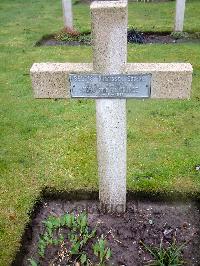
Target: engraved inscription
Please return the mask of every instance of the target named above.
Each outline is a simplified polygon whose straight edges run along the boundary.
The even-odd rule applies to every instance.
[[[111,75],[89,74],[70,74],[71,97],[78,98],[150,98],[151,78],[151,74],[127,75],[123,74],[117,75]]]

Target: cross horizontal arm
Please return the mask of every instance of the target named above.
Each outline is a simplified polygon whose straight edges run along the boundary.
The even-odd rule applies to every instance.
[[[152,74],[151,91],[151,98],[164,99],[186,99],[190,98],[191,85],[192,81],[192,71],[193,73],[192,65],[188,63],[128,63],[125,69],[124,74],[145,74],[147,73]],[[90,73],[94,73],[93,69],[93,65],[89,63],[34,63],[30,71],[34,93],[35,98],[55,98],[59,99],[66,98],[70,98],[70,91],[69,74],[75,74],[82,73],[86,74]]]

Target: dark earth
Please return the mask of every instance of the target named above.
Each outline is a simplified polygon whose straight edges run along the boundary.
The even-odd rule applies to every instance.
[[[144,3],[149,4],[153,2],[155,3],[162,2],[166,2],[175,1],[173,0],[149,0],[149,2],[146,2]],[[76,5],[80,3],[89,3],[95,1],[93,0],[76,0],[74,3],[74,5]],[[131,2],[144,2],[144,0],[128,0]],[[110,0],[113,1],[118,1],[116,0]],[[99,1],[103,1],[101,0],[96,0]],[[102,0],[105,1],[107,0]]]
[[[88,217],[89,225],[92,229],[98,224],[97,235],[103,234],[106,238],[112,251],[112,256],[107,265],[115,265],[138,266],[146,265],[152,258],[141,244],[141,241],[147,245],[159,246],[162,238],[164,246],[172,243],[175,238],[178,246],[185,244],[182,251],[183,259],[188,266],[200,266],[200,209],[198,204],[192,201],[185,203],[168,202],[132,201],[128,201],[126,213],[120,215],[112,214],[104,214],[99,212],[99,205],[98,201],[90,200],[73,201],[57,200],[49,200],[43,202],[26,231],[23,242],[23,246],[13,265],[21,266],[30,265],[28,258],[34,258],[41,266],[50,265],[69,265],[64,262],[58,263],[58,255],[62,248],[61,246],[48,246],[45,255],[45,259],[39,258],[37,254],[37,248],[39,236],[43,234],[44,228],[43,221],[50,216],[60,216],[68,212],[73,212],[76,214],[86,210]],[[91,257],[92,244],[90,242],[86,250]]]
[[[176,36],[176,34],[171,34],[171,32],[140,32],[136,30],[132,29],[131,29],[129,30],[128,31],[127,38],[127,42],[129,43],[146,44],[156,44],[154,43],[166,44],[187,43],[187,42],[200,43],[200,38],[199,33],[193,33],[187,34],[189,33],[183,33]],[[60,39],[57,37],[61,34],[58,33],[45,36],[36,43],[36,46],[74,46],[87,45],[91,45],[90,37],[90,33],[88,32],[86,33],[78,33],[80,34],[74,36],[69,34],[69,38],[64,38],[68,40],[64,40]],[[61,33],[63,32],[62,30]]]

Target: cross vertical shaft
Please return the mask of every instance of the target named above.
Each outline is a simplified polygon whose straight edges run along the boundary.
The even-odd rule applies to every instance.
[[[73,19],[72,4],[72,0],[62,0],[63,16],[64,22],[64,26],[69,30],[73,30]]]
[[[126,99],[97,99],[96,104],[97,143],[98,173],[99,171],[99,193],[101,206],[109,212],[114,211],[120,212],[125,210],[126,202],[126,144],[127,140],[126,125]],[[127,2],[123,1],[114,1],[112,2],[93,2],[91,5],[93,44],[93,67],[95,73],[110,74],[119,74],[123,72],[126,66],[127,48]]]
[[[175,20],[175,24],[174,28],[175,32],[181,32],[183,31],[184,21],[185,5],[185,0],[176,0],[176,11]]]

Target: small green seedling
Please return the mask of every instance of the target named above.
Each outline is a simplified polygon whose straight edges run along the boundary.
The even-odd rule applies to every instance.
[[[94,251],[94,253],[99,259],[99,265],[103,266],[107,260],[111,257],[111,249],[106,246],[106,241],[102,235],[101,238],[95,243],[93,247]]]
[[[92,265],[85,251],[85,248],[88,243],[90,239],[95,239],[97,236],[95,227],[93,230],[89,229],[87,216],[84,212],[78,215],[68,214],[68,213],[59,217],[50,216],[47,220],[44,221],[45,229],[43,235],[41,235],[38,244],[38,253],[39,257],[44,258],[46,248],[50,245],[58,246],[62,246],[67,244],[68,248],[67,249],[66,258],[71,262],[77,262],[79,265],[86,266]],[[102,235],[94,246],[94,254],[98,257],[99,261],[99,265],[105,265],[105,261],[109,260],[111,256],[111,252],[110,248],[106,247],[106,242]],[[34,259],[29,259],[30,265],[33,266],[38,266]],[[66,230],[64,235],[57,235],[61,228]]]
[[[171,36],[176,39],[189,38],[189,34],[186,32],[173,32],[172,31]]]
[[[184,262],[182,259],[182,250],[185,245],[185,244],[182,245],[178,247],[176,243],[176,241],[174,238],[172,245],[171,243],[168,247],[164,247],[163,245],[163,241],[161,240],[159,247],[152,247],[145,245],[142,241],[141,243],[148,252],[152,255],[153,259],[152,261],[148,262],[148,265],[155,266],[180,266],[184,264]]]
[[[59,41],[72,42],[78,42],[86,44],[90,44],[91,40],[91,34],[88,32],[78,33],[74,32],[70,33],[65,31],[66,30],[62,30],[62,31],[55,34],[54,36],[55,40]]]
[[[37,262],[33,259],[28,259],[29,263],[30,261],[30,266],[38,266]]]

